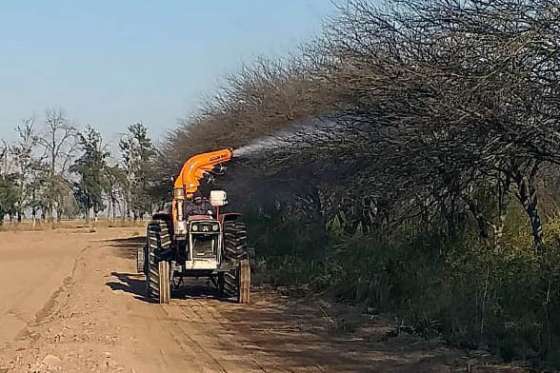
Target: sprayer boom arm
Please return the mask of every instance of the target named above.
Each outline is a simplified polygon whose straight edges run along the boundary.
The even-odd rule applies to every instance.
[[[184,219],[183,208],[183,203],[185,199],[190,199],[198,189],[201,180],[207,172],[211,171],[218,165],[229,161],[233,156],[233,151],[230,149],[223,149],[196,155],[188,159],[184,164],[178,176],[175,180],[174,185],[172,207],[172,218],[175,235],[185,237],[187,230]]]
[[[211,171],[218,165],[227,162],[232,158],[233,154],[232,149],[222,149],[220,150],[199,154],[192,157],[185,162],[179,174],[174,183],[174,189],[177,190],[181,189],[185,196],[189,197],[196,192],[200,184],[200,181],[206,173]]]

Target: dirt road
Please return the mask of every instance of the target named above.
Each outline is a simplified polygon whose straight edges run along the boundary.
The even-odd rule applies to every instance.
[[[69,230],[36,232],[4,232],[0,233],[0,348],[13,339],[29,322],[34,320],[36,315],[48,302],[53,294],[61,285],[66,277],[71,277],[75,261],[82,251],[91,246],[88,241],[92,238],[92,234],[75,233],[78,229]],[[109,238],[113,232],[99,232],[97,239]]]
[[[167,305],[152,304],[143,297],[143,277],[135,273],[134,251],[143,239],[132,235],[137,229],[104,229],[94,233],[56,232],[0,233],[0,298],[0,333],[4,346],[0,351],[0,372],[254,372],[356,372],[361,371],[400,372],[446,372],[459,356],[444,348],[404,337],[383,339],[388,329],[384,321],[372,320],[368,326],[349,333],[343,331],[352,323],[332,317],[333,309],[321,302],[297,301],[269,293],[255,293],[253,304],[247,306],[216,299],[212,290],[202,286],[194,286]]]

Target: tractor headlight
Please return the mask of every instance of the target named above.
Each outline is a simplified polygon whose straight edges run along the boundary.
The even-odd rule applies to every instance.
[[[212,227],[213,232],[214,231],[218,231],[219,230],[219,226],[218,224],[214,224]]]
[[[198,225],[194,224],[192,226],[192,231],[198,231]]]

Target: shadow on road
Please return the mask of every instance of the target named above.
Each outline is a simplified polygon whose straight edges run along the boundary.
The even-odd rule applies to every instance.
[[[143,236],[134,236],[134,237],[114,239],[103,241],[111,247],[117,256],[126,259],[136,259],[137,249],[144,246],[146,242],[146,238]]]
[[[237,354],[241,356],[251,353],[256,353],[271,357],[271,364],[275,361],[280,362],[286,371],[306,371],[311,370],[335,372],[399,372],[403,373],[430,372],[446,372],[451,371],[445,366],[456,360],[454,353],[441,346],[438,342],[431,342],[407,335],[387,339],[387,332],[392,329],[385,320],[370,320],[360,313],[354,314],[339,310],[337,305],[329,304],[317,298],[304,299],[290,298],[265,291],[256,290],[253,296],[253,305],[233,305],[215,304],[214,308],[219,312],[223,325],[228,325],[241,338],[236,346],[228,345],[223,354]]]
[[[122,291],[133,294],[136,299],[150,303],[155,303],[155,301],[145,296],[146,295],[145,278],[143,274],[127,273],[112,272],[111,275],[119,281],[110,281],[106,282],[106,286],[110,287],[114,291]]]
[[[184,279],[180,286],[172,291],[172,299],[214,299],[229,303],[236,303],[236,298],[226,298],[221,296],[213,284],[209,281],[201,279]],[[117,281],[110,281],[105,284],[115,291],[122,291],[133,294],[137,299],[152,303],[156,301],[146,297],[145,278],[144,274],[126,273],[112,272],[111,274]]]
[[[209,279],[184,278],[180,286],[172,291],[172,297],[175,299],[214,299],[222,302],[231,303],[237,303],[237,299],[232,297],[230,298],[221,296],[215,285]]]

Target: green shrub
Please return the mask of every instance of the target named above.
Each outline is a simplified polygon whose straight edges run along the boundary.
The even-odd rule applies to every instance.
[[[258,258],[257,274],[263,281],[272,285],[325,293],[339,301],[365,306],[376,311],[395,314],[408,329],[425,338],[442,337],[451,345],[469,348],[485,348],[507,361],[515,359],[542,361],[559,368],[560,331],[560,223],[550,219],[545,223],[547,248],[543,258],[536,257],[526,223],[516,210],[509,213],[502,245],[498,249],[479,240],[476,234],[467,230],[453,240],[448,240],[441,230],[403,225],[389,236],[376,232],[367,235],[345,236],[338,231],[323,240],[319,227],[303,224],[296,219],[250,216],[250,233]]]

